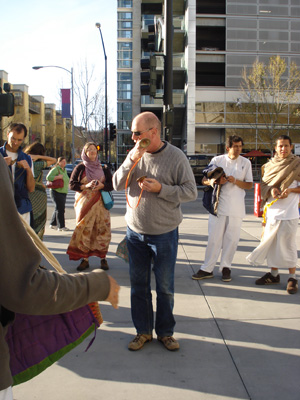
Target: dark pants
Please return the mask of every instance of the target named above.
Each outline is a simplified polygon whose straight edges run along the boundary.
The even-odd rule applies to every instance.
[[[58,224],[58,228],[64,228],[65,226],[65,208],[66,198],[67,194],[63,193],[60,193],[55,190],[51,189],[50,191],[50,195],[52,200],[55,205],[55,209],[53,213],[50,221],[50,225],[57,226]]]

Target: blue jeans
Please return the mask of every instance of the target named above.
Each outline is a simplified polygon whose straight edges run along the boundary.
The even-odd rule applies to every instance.
[[[129,255],[130,276],[131,284],[131,312],[134,325],[138,334],[152,334],[154,324],[151,288],[151,259],[154,263],[153,270],[155,276],[156,284],[157,303],[156,312],[155,331],[158,336],[172,336],[174,331],[175,321],[173,314],[174,300],[174,276],[178,245],[178,228],[170,232],[159,235],[145,235],[136,233],[127,226],[127,244]]]

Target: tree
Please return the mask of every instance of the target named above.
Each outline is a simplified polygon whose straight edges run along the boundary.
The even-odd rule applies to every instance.
[[[105,101],[104,92],[104,82],[97,85],[97,81],[94,75],[94,66],[89,67],[86,59],[77,68],[79,72],[74,84],[75,92],[75,100],[79,105],[80,113],[78,121],[79,121],[79,128],[77,131],[81,137],[82,137],[87,141],[91,140],[97,143],[103,141],[104,121],[104,113],[105,115],[104,106]],[[78,117],[78,111],[75,116]]]
[[[267,66],[263,62],[255,61],[249,72],[245,66],[242,75],[242,84],[241,82],[242,101],[238,101],[237,105],[248,115],[247,120],[250,126],[256,130],[258,140],[265,145],[272,151],[274,147],[276,137],[281,134],[291,134],[295,129],[299,129],[300,113],[299,106],[300,72],[296,64],[293,61],[288,69],[286,61],[279,56],[272,56]]]

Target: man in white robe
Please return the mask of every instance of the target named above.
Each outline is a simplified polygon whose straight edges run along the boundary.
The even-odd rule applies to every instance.
[[[266,204],[266,224],[262,240],[258,247],[246,258],[253,265],[262,265],[266,259],[270,271],[255,282],[258,285],[271,285],[280,283],[279,268],[288,269],[289,273],[287,284],[287,293],[292,294],[297,293],[298,287],[298,282],[296,278],[297,253],[296,234],[299,218],[300,171],[300,158],[292,154],[293,145],[289,136],[283,135],[277,139],[275,148],[276,154],[264,167],[264,173],[261,186],[262,195],[262,199]]]

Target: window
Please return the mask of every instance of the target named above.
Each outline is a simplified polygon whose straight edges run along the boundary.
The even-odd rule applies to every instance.
[[[118,117],[117,126],[118,129],[123,129],[125,130],[130,129],[131,125],[132,117],[132,103],[130,102],[118,102],[117,109],[117,113]],[[124,145],[122,141],[120,142]],[[127,142],[124,143],[127,144]]]
[[[118,72],[117,94],[117,98],[120,99],[127,100],[131,100],[132,98],[132,73],[128,73]]]
[[[118,68],[132,68],[132,43],[130,42],[118,42]]]
[[[132,0],[118,0],[118,8],[132,8]]]

